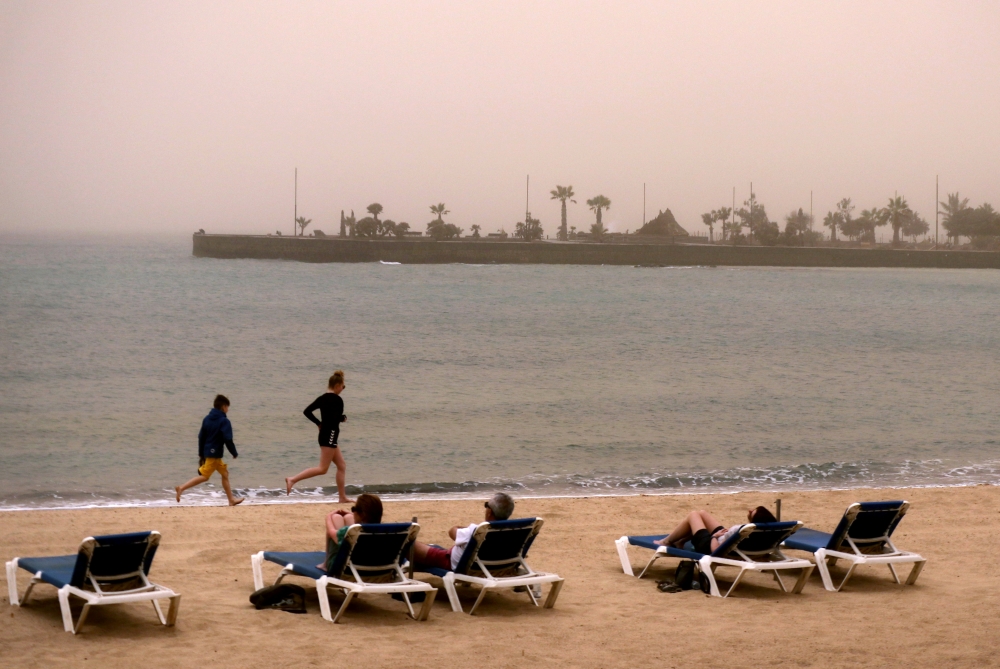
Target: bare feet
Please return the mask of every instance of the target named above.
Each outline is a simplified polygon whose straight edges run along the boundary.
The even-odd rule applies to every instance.
[[[340,497],[338,503],[343,504],[354,504],[355,501],[349,499],[345,497]]]
[[[236,499],[230,501],[229,504],[231,506],[235,506],[240,504],[245,501],[245,498],[234,498]]]
[[[176,499],[178,503],[181,501],[181,496],[182,492],[180,487],[175,487]]]
[[[294,485],[291,481],[291,479],[286,477],[285,479],[286,487],[286,495],[290,495],[292,488],[293,484]]]

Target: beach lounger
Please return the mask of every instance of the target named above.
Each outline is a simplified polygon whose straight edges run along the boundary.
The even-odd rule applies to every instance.
[[[274,583],[279,584],[289,573],[315,580],[322,617],[336,624],[356,594],[401,594],[412,618],[425,621],[438,591],[431,584],[409,578],[404,574],[405,558],[419,531],[419,525],[415,523],[395,523],[390,524],[358,524],[350,526],[339,548],[330,571],[326,573],[320,566],[326,561],[325,551],[303,552],[287,552],[261,551],[251,557],[255,590],[264,587],[262,567],[265,560],[283,567]],[[345,599],[336,615],[331,615],[328,587],[343,589]],[[415,613],[409,597],[414,592],[426,593],[420,612]]]
[[[913,563],[906,585],[913,585],[927,560],[914,552],[902,551],[896,548],[890,537],[910,506],[906,501],[855,503],[849,506],[833,533],[825,533],[806,527],[784,541],[785,548],[807,551],[813,554],[825,588],[829,591],[839,591],[848,580],[857,566],[868,564],[887,564],[896,583],[900,583],[894,564]],[[851,564],[839,585],[834,586],[829,569],[839,559],[848,560]]]
[[[11,605],[25,605],[34,586],[43,582],[56,587],[65,630],[76,634],[82,627],[92,606],[96,606],[143,601],[151,601],[161,623],[168,626],[175,625],[181,595],[165,587],[152,583],[148,579],[149,570],[160,540],[160,533],[154,531],[84,538],[76,555],[49,557],[15,558],[5,564]],[[19,599],[16,579],[18,567],[34,574],[23,596]],[[70,596],[78,597],[85,602],[77,621],[74,625],[70,604]],[[159,604],[159,599],[171,599],[168,612],[165,617]]]
[[[706,575],[710,584],[710,595],[727,597],[737,586],[747,571],[772,571],[783,592],[788,592],[779,572],[784,570],[795,569],[801,570],[798,579],[790,592],[796,594],[800,593],[813,569],[813,564],[810,560],[789,558],[780,551],[781,542],[797,531],[803,524],[798,521],[747,524],[709,555],[693,551],[655,544],[654,541],[662,539],[667,535],[633,536],[623,536],[615,542],[623,570],[627,575],[634,575],[626,547],[630,545],[653,550],[654,554],[637,578],[641,578],[656,560],[667,557],[692,560],[698,563],[700,571]],[[733,567],[741,570],[725,594],[721,594],[713,572],[720,566]]]
[[[429,568],[425,571],[442,579],[453,611],[463,612],[462,606],[457,593],[456,582],[481,586],[480,594],[468,613],[472,616],[489,590],[524,587],[535,606],[539,605],[542,584],[550,583],[551,587],[543,608],[553,608],[565,579],[555,574],[534,571],[525,561],[527,553],[543,525],[543,518],[527,518],[480,523],[470,539],[455,570]]]

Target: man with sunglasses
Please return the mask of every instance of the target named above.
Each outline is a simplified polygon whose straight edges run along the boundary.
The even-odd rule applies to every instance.
[[[417,541],[414,546],[414,561],[417,568],[434,567],[447,570],[452,570],[456,568],[467,545],[479,523],[473,523],[467,526],[454,526],[449,531],[449,536],[455,544],[449,550]],[[505,493],[496,493],[484,504],[485,510],[484,517],[487,522],[509,519],[514,510],[514,501],[511,496]]]

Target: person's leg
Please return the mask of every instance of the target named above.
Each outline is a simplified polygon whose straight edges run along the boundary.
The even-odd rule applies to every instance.
[[[243,502],[245,498],[234,498],[231,488],[227,471],[223,470],[219,472],[222,480],[222,485],[227,496],[230,506],[234,506]]]
[[[286,485],[286,494],[290,494],[291,490],[295,483],[305,479],[323,475],[327,473],[335,454],[340,449],[332,448],[320,447],[320,462],[319,466],[305,469],[297,475],[293,477],[288,477],[285,479]],[[341,503],[345,502],[342,498]]]
[[[691,530],[692,536],[698,532],[699,530],[706,529],[706,525],[703,515],[704,511],[692,511],[688,518],[688,522]]]
[[[697,512],[700,517],[704,527],[710,531],[714,531],[717,527],[722,527],[722,524],[713,516],[708,512],[704,510],[701,510]]]
[[[180,502],[183,491],[205,482],[210,478],[200,475],[193,478],[184,484],[178,487],[175,487],[176,501]]]
[[[339,447],[331,449],[322,449],[325,450],[330,450],[334,451],[332,461],[337,466],[337,471],[335,476],[338,489],[339,503],[354,503],[348,498],[345,487],[346,483],[346,463]]]
[[[687,518],[683,520],[663,539],[656,542],[661,545],[671,545],[678,546],[686,540],[691,538],[695,532],[704,526],[698,511],[690,513]],[[696,523],[698,527],[692,525]]]

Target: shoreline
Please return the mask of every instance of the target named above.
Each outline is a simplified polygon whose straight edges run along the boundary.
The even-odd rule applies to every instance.
[[[515,490],[491,489],[468,493],[420,493],[413,496],[377,493],[384,503],[408,503],[464,501],[472,499],[480,499],[495,492],[506,492],[522,500],[566,500],[600,498],[671,497],[717,495],[766,494],[764,495],[855,491],[862,490],[900,490],[957,489],[983,487],[1000,487],[1000,483],[978,482],[964,482],[951,484],[864,485],[831,487],[796,487],[721,489],[708,489],[641,492],[620,492],[542,495],[536,494],[520,494]],[[42,511],[80,511],[110,509],[158,509],[181,508],[208,508],[225,507],[223,493],[219,492],[217,504],[214,498],[211,503],[178,503],[170,499],[151,500],[147,503],[133,502],[73,506],[21,507],[0,507],[0,514]],[[241,507],[312,505],[324,504],[337,505],[336,501],[328,497],[317,496],[313,499],[261,500],[247,498]],[[240,494],[240,490],[234,489],[234,493]]]

